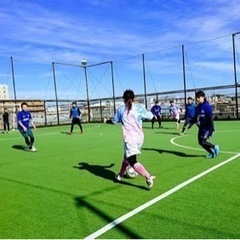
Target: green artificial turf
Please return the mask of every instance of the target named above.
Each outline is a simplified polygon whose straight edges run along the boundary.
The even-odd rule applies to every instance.
[[[42,238],[81,239],[86,237],[123,215],[200,173],[234,156],[240,152],[238,135],[240,131],[240,122],[235,120],[230,122],[215,122],[216,131],[211,140],[212,143],[220,144],[221,154],[215,159],[205,159],[206,152],[199,147],[197,141],[197,127],[195,126],[183,136],[179,136],[179,130],[175,130],[173,122],[162,123],[164,128],[150,128],[151,123],[144,123],[145,140],[141,154],[138,159],[150,173],[157,176],[154,186],[149,192],[146,188],[145,180],[140,176],[134,179],[126,179],[120,184],[113,181],[115,173],[119,171],[123,155],[122,133],[120,125],[90,124],[83,124],[84,134],[80,134],[76,125],[74,134],[67,135],[70,126],[63,126],[34,129],[36,153],[24,150],[24,140],[17,131],[0,135],[1,156],[0,161],[0,238],[38,239]],[[130,218],[98,237],[99,238],[223,238],[228,239],[240,238],[239,224],[240,220],[240,183],[239,179],[240,157],[206,175]]]

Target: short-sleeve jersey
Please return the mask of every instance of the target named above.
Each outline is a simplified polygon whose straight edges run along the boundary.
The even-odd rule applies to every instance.
[[[151,111],[153,115],[158,116],[161,114],[161,106],[157,105],[153,105],[155,106],[152,106]]]
[[[30,112],[28,111],[22,111],[18,112],[17,116],[17,120],[18,122],[21,121],[21,122],[27,129],[30,128],[30,123],[29,125],[31,118],[32,120],[32,116]],[[18,128],[20,128],[22,127],[18,124]]]

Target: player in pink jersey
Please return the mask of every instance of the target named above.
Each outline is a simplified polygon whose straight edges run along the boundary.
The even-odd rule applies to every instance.
[[[154,117],[153,114],[140,105],[134,103],[134,92],[131,90],[126,90],[123,95],[124,105],[120,106],[117,110],[115,116],[110,120],[105,120],[105,122],[111,124],[115,124],[119,122],[122,124],[123,135],[124,141],[124,157],[120,171],[115,177],[117,181],[122,181],[122,177],[124,174],[128,165],[134,168],[135,171],[146,179],[146,184],[147,182],[148,189],[151,189],[153,185],[155,177],[150,174],[145,168],[142,164],[137,161],[137,154],[141,154],[140,150],[144,140],[144,134],[142,128],[142,120],[147,119],[151,120]]]

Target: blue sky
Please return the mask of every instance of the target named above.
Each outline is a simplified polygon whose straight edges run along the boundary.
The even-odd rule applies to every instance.
[[[232,57],[232,38],[231,34],[240,31],[240,7],[239,0],[188,0],[87,0],[0,0],[0,27],[1,31],[0,46],[0,84],[8,84],[11,97],[13,96],[10,57],[13,56],[16,84],[17,98],[54,98],[52,68],[52,62],[59,62],[80,65],[83,58],[87,59],[89,65],[113,60],[114,70],[115,94],[119,97],[126,88],[131,88],[137,93],[143,93],[143,78],[142,53],[145,57],[147,86],[147,92],[167,91],[183,89],[181,44],[184,44],[186,55],[186,70],[187,88],[221,85],[234,83]],[[81,67],[72,67],[56,64],[56,75],[59,99],[86,99],[86,91],[84,73]],[[112,92],[110,64],[104,64],[98,67],[87,68],[88,74],[90,98],[111,97]],[[240,34],[236,36],[237,62],[239,57],[238,46],[240,47]]]

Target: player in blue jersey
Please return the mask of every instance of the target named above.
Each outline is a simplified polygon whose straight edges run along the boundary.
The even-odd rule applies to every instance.
[[[152,114],[157,118],[152,118],[152,130],[154,127],[154,123],[156,119],[157,119],[159,126],[159,128],[163,127],[161,125],[161,106],[160,106],[158,101],[155,101],[155,104],[156,105],[152,106],[151,110]]]
[[[28,104],[24,102],[21,104],[21,108],[22,110],[17,114],[18,128],[18,129],[24,138],[25,140],[25,142],[29,148],[30,151],[35,152],[36,150],[36,149],[33,145],[35,139],[32,131],[30,127],[31,124],[35,129],[36,127],[32,120],[32,116],[30,112],[28,110]]]
[[[78,106],[77,108],[77,104],[78,103],[74,102],[73,101],[72,106],[70,110],[70,120],[72,117],[71,128],[70,132],[68,132],[68,134],[72,134],[74,127],[75,123],[76,124],[79,126],[81,133],[83,133],[83,129],[81,123],[81,112],[79,108]]]
[[[210,104],[208,103],[206,99],[205,94],[203,91],[198,91],[196,94],[196,99],[198,104],[196,108],[195,121],[198,126],[199,126],[198,137],[198,142],[209,154],[205,157],[208,158],[212,158],[216,157],[219,153],[219,147],[218,145],[214,145],[211,143],[207,141],[212,135],[215,130],[214,127],[212,112],[212,108]]]
[[[184,134],[185,129],[186,131],[187,125],[189,130],[193,125],[193,122],[192,122],[195,116],[195,109],[196,107],[194,103],[193,104],[193,100],[192,97],[188,97],[187,101],[189,102],[186,104],[185,113],[185,121],[183,126],[182,131],[180,134],[180,135],[184,135]]]
[[[171,100],[170,103],[169,112],[173,117],[175,121],[176,127],[176,129],[179,129],[180,117],[180,112],[182,112],[182,109]]]

